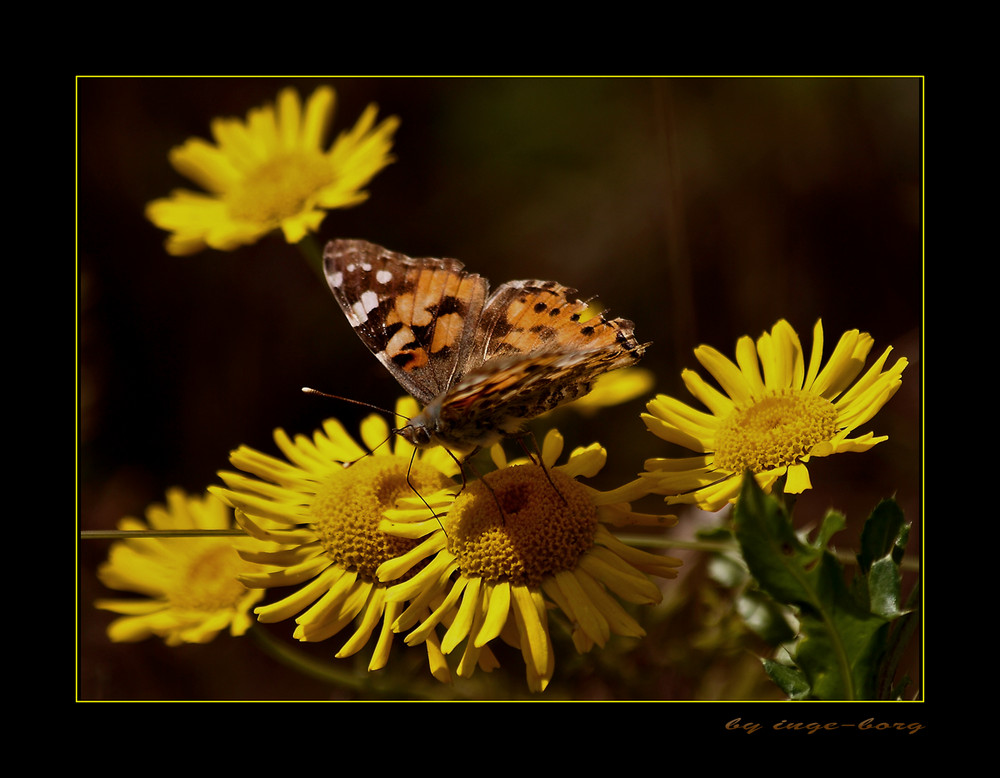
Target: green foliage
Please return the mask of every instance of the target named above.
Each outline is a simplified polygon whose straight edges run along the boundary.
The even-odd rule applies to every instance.
[[[792,699],[819,700],[888,699],[899,692],[890,688],[896,660],[913,628],[901,596],[900,564],[909,529],[895,500],[883,501],[867,520],[862,533],[857,572],[849,586],[845,581],[844,568],[828,545],[833,535],[845,527],[844,515],[829,511],[812,539],[796,534],[784,503],[762,491],[751,476],[746,478],[735,510],[733,528],[747,569],[760,590],[755,596],[772,610],[785,605],[794,613],[799,625],[795,639],[785,645],[783,660],[764,659],[766,673]]]

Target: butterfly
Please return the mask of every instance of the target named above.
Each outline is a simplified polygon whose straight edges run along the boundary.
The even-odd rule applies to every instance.
[[[584,320],[587,304],[572,297],[577,291],[553,281],[523,280],[505,282],[490,294],[489,282],[480,275],[467,272],[459,260],[447,258],[412,258],[362,240],[333,240],[324,247],[324,273],[333,294],[356,333],[405,390],[422,404],[422,411],[396,432],[417,447],[439,444],[456,453],[467,454],[523,431],[525,423],[541,414],[587,394],[600,374],[637,363],[648,345],[637,342],[630,320],[597,316]]]

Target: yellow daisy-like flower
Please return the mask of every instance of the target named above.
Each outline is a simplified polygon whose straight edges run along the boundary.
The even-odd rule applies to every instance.
[[[330,148],[324,152],[323,143],[334,113],[335,91],[326,85],[317,89],[303,107],[297,91],[287,87],[278,96],[277,103],[249,111],[245,122],[235,118],[215,118],[210,127],[215,144],[195,137],[170,151],[170,162],[181,173],[206,189],[207,193],[176,189],[169,197],[149,202],[145,214],[155,225],[172,233],[165,244],[169,254],[189,255],[207,247],[227,251],[256,241],[262,236],[280,228],[289,243],[298,243],[306,234],[317,230],[328,209],[353,207],[368,197],[362,188],[393,159],[389,154],[399,119],[391,117],[374,126],[378,106],[369,104],[352,130],[342,132]]]
[[[663,394],[648,403],[642,418],[650,431],[663,439],[703,454],[682,459],[658,458],[648,460],[642,477],[652,492],[665,495],[668,503],[693,503],[706,510],[717,510],[737,498],[743,473],[750,470],[765,492],[781,477],[786,477],[784,491],[795,495],[811,487],[807,465],[810,458],[852,451],[865,451],[888,438],[868,432],[858,437],[848,437],[871,419],[898,390],[907,360],[903,357],[883,373],[891,347],[858,379],[875,340],[868,334],[853,330],[843,334],[826,364],[822,368],[823,332],[821,320],[814,326],[812,351],[807,364],[797,333],[783,319],[755,342],[746,335],[737,342],[735,363],[705,344],[694,351],[698,361],[712,374],[726,394],[709,385],[695,372],[687,369],[681,374],[689,391],[710,410],[706,413]]]
[[[333,637],[356,622],[357,626],[336,654],[338,658],[351,656],[365,646],[381,621],[369,671],[385,667],[392,641],[391,624],[403,610],[403,603],[386,599],[387,588],[375,573],[384,562],[412,550],[417,543],[386,534],[378,528],[385,510],[394,506],[398,498],[416,493],[434,507],[453,499],[457,464],[443,448],[429,449],[412,459],[413,447],[397,435],[392,449],[385,444],[392,434],[383,418],[373,415],[362,422],[361,437],[373,454],[356,443],[337,420],[327,420],[311,440],[303,435],[292,439],[280,428],[274,437],[287,462],[243,446],[231,454],[231,463],[253,477],[233,472],[219,473],[228,488],[212,488],[213,492],[235,508],[238,521],[252,537],[282,544],[280,552],[246,553],[245,559],[271,566],[271,571],[244,575],[240,580],[252,588],[295,586],[299,588],[284,598],[255,609],[260,622],[279,622],[297,615],[293,636],[301,641],[320,641]],[[432,674],[440,680],[449,680],[448,668],[436,643],[428,642],[427,649]],[[396,412],[409,418],[417,413],[416,402],[407,397],[398,403]],[[422,502],[424,516],[432,515]]]
[[[109,588],[142,593],[146,598],[124,599],[100,599],[94,604],[99,608],[123,615],[108,626],[109,639],[118,642],[139,641],[154,635],[163,638],[168,645],[209,642],[224,628],[235,636],[243,635],[252,623],[249,611],[262,597],[262,593],[248,588],[238,581],[238,576],[259,568],[240,558],[237,551],[259,546],[259,542],[243,537],[140,537],[117,541],[111,546],[108,559],[98,570],[99,579]],[[234,528],[232,511],[212,495],[194,497],[176,489],[167,492],[165,505],[153,505],[146,512],[148,523],[127,516],[118,523],[121,530],[229,530]]]
[[[675,578],[681,560],[637,550],[618,540],[605,525],[642,524],[673,525],[676,517],[646,516],[632,512],[628,501],[640,495],[632,486],[603,493],[575,480],[580,476],[592,477],[603,467],[607,454],[598,444],[575,450],[564,465],[554,466],[564,444],[560,435],[552,430],[543,441],[542,465],[506,463],[499,445],[490,449],[498,469],[467,485],[454,503],[439,510],[439,519],[428,520],[416,501],[389,512],[382,528],[395,535],[422,541],[410,551],[384,563],[378,571],[380,579],[393,583],[386,598],[392,602],[410,602],[392,626],[397,631],[411,630],[404,639],[410,645],[437,639],[436,627],[446,628],[440,646],[446,654],[465,644],[458,667],[459,676],[470,677],[477,665],[486,670],[494,668],[496,660],[482,661],[490,641],[498,638],[522,650],[530,689],[542,692],[553,675],[555,659],[549,629],[549,609],[555,607],[570,620],[575,647],[581,652],[604,645],[612,634],[639,637],[645,632],[614,596],[640,605],[660,602],[661,592],[646,574]]]
[[[586,416],[591,416],[601,409],[627,402],[641,396],[647,396],[654,384],[653,373],[645,368],[627,367],[600,375],[590,393],[564,406]]]

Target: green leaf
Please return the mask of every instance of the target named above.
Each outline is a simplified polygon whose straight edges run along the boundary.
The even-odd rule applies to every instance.
[[[776,499],[766,496],[752,477],[746,477],[734,514],[734,532],[750,572],[761,588],[779,602],[794,607],[799,615],[800,636],[793,659],[809,687],[808,699],[841,700],[874,699],[878,663],[884,651],[888,620],[870,612],[857,601],[844,582],[842,568],[832,553],[825,549],[830,537],[843,526],[843,517],[832,512],[826,516],[814,543],[799,539],[783,506]]]
[[[745,565],[739,560],[728,554],[715,553],[709,559],[707,567],[710,578],[725,587],[736,588],[744,584],[748,577]]]
[[[860,550],[857,557],[862,573],[866,573],[874,561],[890,555],[898,563],[902,558],[909,529],[902,512],[895,500],[887,499],[879,503],[865,523],[861,536]]]
[[[818,534],[813,546],[817,548],[826,548],[830,540],[835,533],[843,530],[846,525],[846,518],[842,513],[830,510],[824,517]]]
[[[738,596],[735,603],[736,610],[749,628],[770,645],[775,646],[794,639],[795,633],[789,622],[786,608],[780,605],[764,592],[751,588]]]
[[[902,603],[900,562],[904,553],[910,527],[905,521],[901,510],[895,500],[883,500],[867,519],[861,534],[861,548],[857,556],[860,575],[853,582],[855,592],[871,611],[888,619],[895,619],[907,612]]]
[[[781,505],[775,500],[768,498],[751,477],[744,478],[742,491],[734,512],[734,532],[750,572],[762,587],[780,602],[795,604],[801,603],[812,604],[812,586],[809,579],[822,552],[803,543],[795,533]]]
[[[868,597],[871,611],[887,619],[892,619],[902,616],[905,612],[901,606],[901,578],[898,566],[890,557],[874,561],[868,572],[867,581]]]
[[[803,673],[795,668],[766,658],[763,662],[764,668],[768,675],[791,700],[805,699],[810,691],[810,686]]]

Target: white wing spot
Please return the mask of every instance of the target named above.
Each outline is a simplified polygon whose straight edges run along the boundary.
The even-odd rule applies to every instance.
[[[393,279],[393,275],[390,271],[382,269],[377,272],[375,278],[378,283],[383,284],[387,284]]]
[[[361,302],[357,302],[351,305],[351,309],[357,321],[360,323],[367,322],[368,315]]]
[[[332,274],[330,278],[330,282],[334,287],[339,288],[343,285],[343,281],[344,277],[342,272],[337,271]]]
[[[366,290],[361,296],[358,305],[362,306],[366,314],[365,318],[367,318],[367,313],[378,307],[379,303],[379,298],[378,294],[370,290]]]

